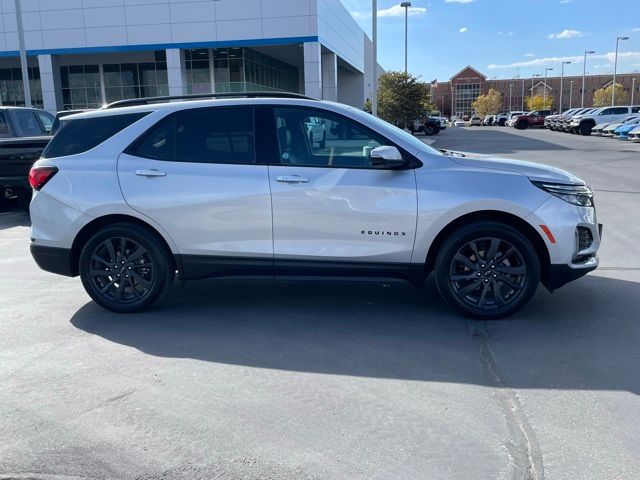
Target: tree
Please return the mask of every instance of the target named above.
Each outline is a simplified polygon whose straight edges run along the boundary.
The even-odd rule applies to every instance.
[[[494,89],[489,89],[489,91],[485,94],[478,96],[472,104],[473,108],[479,116],[494,115],[500,112],[502,105],[502,97],[500,93]]]
[[[401,127],[413,124],[415,120],[424,116],[434,108],[430,99],[430,86],[424,82],[420,82],[418,78],[410,74],[396,71],[390,71],[383,74],[379,77],[378,102],[378,116],[388,122]]]
[[[532,97],[530,96],[525,98],[525,105],[529,111],[547,109],[545,110],[550,110],[554,103],[554,99],[550,95],[546,95],[546,99],[541,95],[536,95]]]
[[[595,91],[593,99],[593,107],[601,107],[610,106],[612,97],[613,83],[608,86],[601,88]],[[615,101],[616,105],[624,105],[628,104],[629,100],[627,92],[625,92],[622,84],[616,82]]]

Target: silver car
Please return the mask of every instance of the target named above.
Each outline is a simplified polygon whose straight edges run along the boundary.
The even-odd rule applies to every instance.
[[[42,269],[67,276],[79,276],[89,296],[101,306],[116,312],[135,312],[158,302],[177,276],[182,279],[220,277],[401,279],[420,286],[433,271],[436,287],[448,305],[474,318],[498,318],[514,313],[528,302],[541,281],[550,291],[597,268],[600,234],[592,191],[581,179],[560,169],[537,164],[496,158],[475,158],[435,150],[408,133],[356,108],[294,95],[261,93],[238,99],[237,95],[167,102],[168,98],[119,102],[101,110],[68,116],[30,173],[34,193],[31,205],[31,253]],[[323,126],[324,143],[309,134],[309,124]]]

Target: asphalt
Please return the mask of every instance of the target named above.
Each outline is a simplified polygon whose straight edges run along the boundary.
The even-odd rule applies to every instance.
[[[634,479],[640,471],[640,374],[640,257],[636,246],[640,233],[640,146],[599,138],[585,138],[540,130],[472,127],[448,129],[436,137],[434,146],[537,161],[565,167],[584,177],[595,189],[599,216],[605,227],[600,270],[551,294],[541,288],[524,311],[506,321],[472,322],[459,318],[443,305],[430,281],[422,290],[400,284],[211,281],[178,285],[160,305],[146,313],[119,317],[91,304],[78,281],[41,272],[28,253],[29,217],[13,209],[0,213],[0,478],[65,479],[88,478],[147,479],[470,479],[557,480]]]

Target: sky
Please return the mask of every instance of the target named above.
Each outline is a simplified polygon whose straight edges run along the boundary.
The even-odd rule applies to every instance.
[[[446,81],[467,65],[471,65],[489,78],[512,78],[518,75],[529,77],[534,73],[543,73],[544,67],[554,67],[547,75],[560,75],[561,61],[572,61],[565,67],[565,75],[582,75],[584,50],[592,50],[596,52],[587,58],[587,72],[591,74],[613,74],[616,36],[628,36],[629,40],[619,42],[618,72],[640,72],[640,0],[626,0],[615,3],[611,0],[413,0],[409,12],[409,71],[424,81]],[[399,7],[400,0],[378,0],[379,63],[387,70],[404,70],[404,9]],[[371,0],[341,0],[369,36],[371,31]]]

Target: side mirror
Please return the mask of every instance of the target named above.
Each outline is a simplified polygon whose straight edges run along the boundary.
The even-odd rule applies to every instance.
[[[377,166],[383,168],[398,169],[407,167],[410,163],[409,161],[403,158],[399,150],[393,146],[381,146],[373,149],[370,153],[371,162],[373,166]]]

